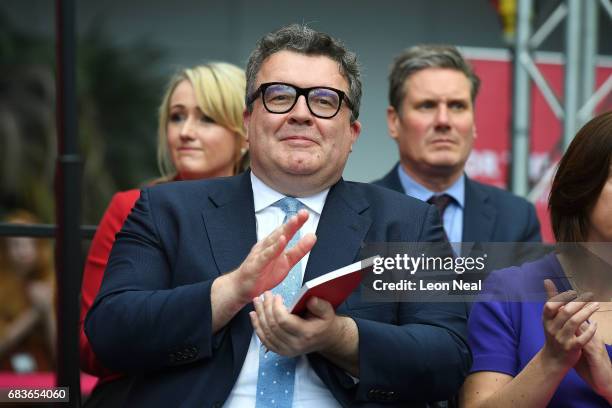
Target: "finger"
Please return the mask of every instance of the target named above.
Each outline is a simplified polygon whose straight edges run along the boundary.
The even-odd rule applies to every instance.
[[[307,210],[301,209],[303,210],[298,211],[297,215],[290,217],[285,224],[281,226],[283,233],[288,239],[290,241],[297,231],[302,227],[309,217],[309,214]]]
[[[252,251],[260,251],[272,245],[276,244],[279,238],[285,232],[282,225],[273,230],[273,231],[261,240],[256,243],[253,247]]]
[[[274,306],[272,310],[273,316],[278,328],[278,332],[279,339],[289,345],[292,341],[294,336],[300,336],[300,329],[301,319],[298,318],[290,313],[284,304],[282,298],[279,296],[274,302]]]
[[[261,343],[261,346],[265,348],[266,352],[270,351],[277,352],[277,350],[274,345],[269,342],[260,326],[257,325],[256,320],[257,322],[257,317],[256,313],[252,312],[248,315],[250,315],[251,319],[255,332]]]
[[[263,329],[266,335],[267,340],[274,345],[275,349],[280,349],[284,345],[278,334],[278,326],[275,320],[273,310],[274,302],[276,298],[283,299],[278,295],[273,295],[270,291],[266,291],[264,295],[264,299],[262,305],[262,311],[265,317],[266,325]]]
[[[249,314],[253,328],[260,340],[265,336],[262,331],[260,322],[255,311],[250,311]]]
[[[554,334],[559,332],[570,318],[581,308],[586,304],[586,302],[578,301],[579,297],[572,301],[568,300],[572,297],[572,294],[568,292],[564,292],[552,297],[549,301],[545,303],[543,313],[543,321],[545,328],[549,333]],[[563,299],[563,301],[555,301],[555,299]]]
[[[577,328],[576,335],[578,336],[583,333],[587,330],[590,324],[588,320],[584,322]]]
[[[574,299],[561,306],[558,310],[556,318],[561,325],[561,326],[577,312],[586,306],[593,297],[593,293],[587,292],[582,294]]]
[[[595,302],[584,304],[584,307],[576,311],[565,323],[560,331],[562,336],[574,336],[579,327],[589,319],[599,308],[599,303]]]
[[[305,235],[297,242],[295,246],[285,252],[287,259],[288,264],[292,267],[296,264],[312,249],[316,242],[316,235],[314,234],[310,233]]]
[[[263,308],[263,301],[260,296],[253,299],[253,302],[255,310],[255,311],[259,324],[260,328],[261,326],[262,331],[266,332],[267,323],[266,321],[266,317]]]
[[[281,234],[274,243],[264,248],[261,248],[252,255],[250,254],[246,262],[250,266],[250,270],[259,272],[260,271],[273,260],[279,257],[286,246],[287,242],[286,238]]]
[[[304,223],[298,224],[297,221],[297,217],[292,217],[287,223],[280,226],[262,240],[257,243],[256,244],[251,251],[251,253],[259,265],[264,265],[277,257],[282,253],[293,236],[301,226]]]
[[[597,322],[593,322],[589,324],[588,323],[588,328],[578,336],[577,336],[576,340],[578,344],[582,347],[584,347],[594,336],[596,332],[597,328]]]
[[[323,319],[327,319],[328,318],[335,313],[332,305],[328,302],[322,299],[316,297],[313,297],[307,302],[306,306],[309,312],[316,317]]]
[[[279,234],[285,235],[290,242],[292,236],[304,225],[309,216],[308,211],[304,210],[300,210],[296,215],[291,217],[283,224],[276,228],[272,234],[269,235],[276,234],[270,238],[274,240],[277,238]]]
[[[254,315],[254,319],[256,326],[254,325],[257,335],[264,346],[270,350],[279,353],[280,349],[278,341],[275,340],[268,326],[267,317],[264,310],[265,308],[264,303],[265,301],[258,297],[259,298],[254,299],[255,310]],[[268,291],[264,293],[264,299],[266,296],[271,297],[271,292]]]
[[[576,300],[578,296],[577,292],[574,290],[570,290],[557,294],[550,298],[549,299],[548,301],[552,302],[561,303],[567,303]]]
[[[307,220],[309,217],[309,213],[306,209],[302,209],[298,211],[296,215],[291,218],[296,219],[297,225],[297,229],[301,228]]]
[[[256,257],[266,263],[280,255],[287,245],[288,241],[285,235],[281,234],[274,237],[274,241],[269,242],[259,250],[258,257]]]
[[[264,293],[263,309],[268,327],[270,330],[270,332],[274,334],[276,330],[276,323],[274,317],[273,310],[274,299],[279,295],[275,295],[268,291]]]
[[[298,219],[298,223],[301,224],[300,227],[306,222],[309,217],[309,213],[306,209],[302,209],[298,211],[297,215]]]
[[[577,295],[575,291],[571,290],[554,295],[545,303],[543,311],[543,316],[548,319],[553,319],[557,314],[561,308],[568,303],[576,299]],[[549,286],[547,289],[547,293],[553,294],[552,293],[553,288]],[[548,281],[554,286],[550,280],[545,280],[545,287],[547,286],[546,281]],[[554,291],[556,291],[556,287],[554,287]]]
[[[547,295],[547,299],[553,298],[555,296],[559,294],[558,290],[556,286],[553,281],[549,279],[545,279],[544,281],[544,285]]]
[[[589,304],[587,301],[584,301],[585,297],[581,295],[573,301],[567,303],[558,308],[556,315],[549,321],[550,325],[550,330],[554,332],[558,332],[562,330],[569,320],[573,318],[575,314]],[[574,320],[576,321],[580,317],[575,317]],[[566,328],[566,335],[568,330],[570,330]]]
[[[288,223],[281,225],[275,229],[263,239],[257,242],[251,251],[251,253],[258,254],[271,247],[278,247],[279,251],[282,252],[295,233],[301,226],[295,228],[296,222],[291,223],[291,218]]]
[[[262,346],[266,347],[266,349],[270,350],[271,346],[265,334],[261,325],[261,322],[258,317],[256,311],[252,311],[248,313],[251,320],[252,325],[257,336],[260,340],[262,344]]]

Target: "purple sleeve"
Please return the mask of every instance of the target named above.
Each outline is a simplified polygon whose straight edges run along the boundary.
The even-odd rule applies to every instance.
[[[468,323],[468,343],[471,349],[473,357],[473,364],[470,372],[487,371],[499,372],[514,376],[520,371],[519,342],[520,337],[515,319],[520,316],[520,308],[518,303],[503,301],[514,290],[513,285],[517,279],[507,279],[511,276],[516,278],[520,270],[519,268],[508,268],[503,270],[498,270],[491,273],[484,283],[484,290],[482,299],[488,299],[475,304],[470,313]]]
[[[475,304],[470,314],[468,324],[468,342],[473,354],[473,365],[470,372],[487,371],[501,372],[513,376],[517,376],[519,369],[518,342],[517,334],[511,318],[511,310],[513,303],[507,302],[484,302]]]

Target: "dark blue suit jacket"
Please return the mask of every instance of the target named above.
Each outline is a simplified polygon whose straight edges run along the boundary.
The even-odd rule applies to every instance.
[[[541,242],[540,225],[533,205],[524,199],[504,190],[477,182],[466,177],[465,190],[465,197],[462,242]],[[397,172],[398,163],[381,179],[372,183],[404,194],[406,193],[402,185]]]
[[[110,368],[130,373],[136,379],[129,397],[129,406],[219,406],[228,396],[240,372],[253,331],[248,314],[253,305],[246,306],[217,334],[211,332],[210,290],[215,278],[238,267],[256,241],[256,225],[249,173],[224,179],[170,183],[145,189],[119,234],[113,248],[100,292],[86,320],[86,331],[96,355]],[[466,342],[466,316],[463,308],[447,303],[364,303],[355,292],[337,311],[355,318],[359,332],[360,381],[356,385],[347,374],[316,353],[307,355],[312,366],[342,406],[375,406],[394,402],[402,406],[408,401],[442,400],[456,392],[469,368],[471,357]],[[412,198],[372,185],[347,182],[340,180],[329,192],[317,229],[317,242],[311,253],[305,274],[305,281],[356,261],[363,243],[438,241],[443,240],[443,231],[435,208]]]

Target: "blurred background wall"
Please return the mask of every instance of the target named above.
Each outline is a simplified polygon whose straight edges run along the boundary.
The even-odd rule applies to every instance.
[[[85,165],[84,196],[84,222],[96,223],[113,191],[139,185],[158,174],[155,166],[156,112],[165,78],[179,67],[212,60],[225,60],[243,67],[256,40],[265,33],[287,23],[302,22],[340,38],[357,53],[362,65],[364,92],[360,119],[364,129],[345,170],[345,178],[360,181],[370,181],[383,175],[398,159],[395,143],[388,137],[385,118],[388,67],[394,55],[404,48],[420,43],[449,43],[463,47],[468,56],[482,52],[509,58],[501,23],[493,0],[351,0],[298,2],[267,0],[254,1],[240,0],[213,1],[203,0],[108,0],[102,1],[82,0],[77,2],[77,26],[79,38],[77,82],[79,87],[80,134]],[[3,0],[0,4],[1,31],[0,54],[4,68],[4,90],[16,78],[25,76],[44,92],[53,93],[54,33],[54,2],[50,0]],[[600,13],[599,52],[609,66],[612,53],[612,26],[605,13]],[[564,46],[564,27],[562,23],[541,48],[547,51],[560,52]],[[554,9],[559,0],[537,0],[533,19],[536,25]],[[503,87],[504,98],[511,98],[510,77],[504,82],[485,80],[481,89]],[[52,75],[28,74],[24,67],[46,67]],[[53,126],[53,97],[47,95],[47,121]],[[18,172],[12,171],[0,184],[2,188],[15,183]],[[50,176],[49,163],[38,163],[37,167],[42,175]],[[19,204],[20,197],[3,194],[4,203]],[[500,138],[499,134],[479,133],[479,139]],[[51,142],[45,150],[51,157],[55,148]],[[502,113],[504,126],[508,126],[507,111]],[[52,134],[31,141],[54,139]],[[487,115],[496,114],[495,107],[490,107]],[[44,211],[50,218],[54,211]],[[510,100],[504,100],[503,105],[510,105]],[[21,162],[22,168],[32,166]],[[7,130],[1,137],[7,140]]]

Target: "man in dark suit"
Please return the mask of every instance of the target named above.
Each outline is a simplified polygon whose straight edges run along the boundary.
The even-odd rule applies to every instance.
[[[436,204],[442,211],[445,230],[451,242],[518,242],[541,241],[540,228],[533,205],[525,200],[506,191],[471,180],[464,173],[464,167],[472,148],[476,133],[474,118],[474,102],[481,82],[456,48],[449,46],[416,46],[405,51],[395,58],[391,68],[389,96],[390,104],[387,110],[387,121],[390,135],[397,142],[401,161],[386,175],[375,184]]]
[[[95,352],[108,367],[130,373],[135,379],[127,402],[131,406],[289,406],[304,407],[400,405],[424,406],[426,401],[443,399],[457,391],[470,365],[470,354],[465,342],[465,314],[463,309],[446,303],[373,303],[363,301],[358,290],[335,311],[328,302],[313,297],[307,305],[308,313],[302,317],[290,314],[285,306],[301,283],[357,260],[363,243],[431,241],[444,240],[437,210],[417,200],[375,186],[342,181],[341,173],[361,129],[358,119],[361,85],[355,56],[330,36],[299,25],[290,25],[263,37],[250,57],[247,69],[247,108],[244,115],[251,152],[252,171],[232,178],[166,184],[145,189],[118,235],[100,292],[86,320],[86,331]]]

